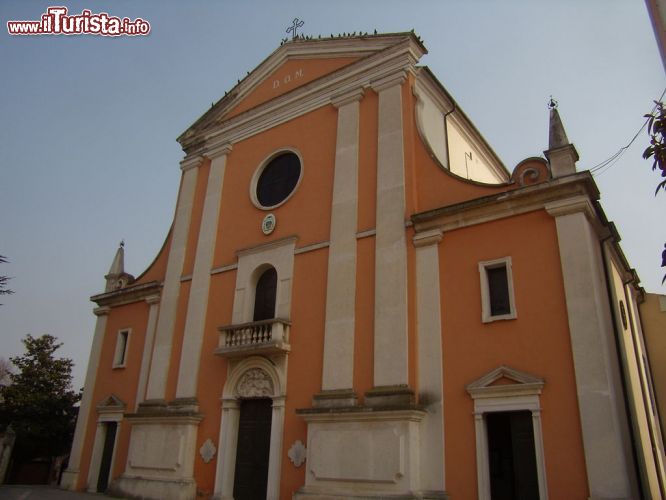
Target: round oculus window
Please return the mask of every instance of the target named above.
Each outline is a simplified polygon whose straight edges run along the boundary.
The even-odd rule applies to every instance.
[[[301,173],[301,165],[299,157],[294,152],[286,152],[275,157],[268,162],[262,170],[256,183],[255,193],[257,202],[264,208],[270,208],[280,204],[288,198],[294,191],[298,183]]]

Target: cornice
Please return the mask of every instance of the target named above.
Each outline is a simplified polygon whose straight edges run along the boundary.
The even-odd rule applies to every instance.
[[[339,422],[356,422],[403,421],[420,422],[428,412],[419,408],[397,409],[386,410],[382,409],[374,409],[369,407],[357,406],[358,407],[340,408],[311,408],[297,409],[296,414],[300,416],[308,423],[313,422],[330,423]]]
[[[288,42],[277,48],[266,58],[246,77],[242,80],[224,97],[215,104],[214,109],[205,113],[177,138],[184,148],[186,143],[190,144],[197,142],[190,137],[198,134],[196,129],[201,127],[205,128],[208,123],[217,121],[233,108],[248,95],[288,59],[302,59],[325,58],[356,57],[362,59],[367,59],[378,53],[397,46],[406,46],[414,59],[418,60],[428,51],[412,32],[377,35],[366,35],[355,37],[334,38],[311,40],[296,40]]]
[[[125,304],[141,301],[145,301],[150,304],[149,300],[153,300],[156,295],[159,301],[159,293],[163,284],[157,281],[153,281],[148,283],[132,286],[92,296],[90,300],[101,306],[113,307]]]
[[[583,197],[591,202],[598,199],[599,193],[589,173],[584,172],[573,176],[569,176],[538,184],[503,192],[416,214],[411,217],[417,233],[431,229],[438,228],[445,232],[482,223],[543,209],[547,206],[562,202],[566,200],[579,200]]]
[[[233,117],[216,124],[211,123],[207,128],[193,132],[190,136],[182,138],[181,145],[192,156],[204,154],[206,150],[214,148],[222,144],[233,144],[280,124],[324,106],[330,105],[333,97],[356,91],[359,87],[370,87],[372,83],[394,75],[412,71],[416,62],[410,42],[406,41],[387,48],[383,51],[351,64]]]
[[[255,254],[256,253],[262,252],[268,249],[281,247],[286,246],[295,246],[298,236],[290,236],[288,237],[282,238],[274,241],[243,249],[236,251],[236,255],[240,257],[242,256]]]

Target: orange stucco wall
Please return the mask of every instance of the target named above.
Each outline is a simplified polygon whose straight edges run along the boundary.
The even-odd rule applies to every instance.
[[[217,448],[221,418],[221,398],[226,380],[228,361],[212,354],[217,345],[219,338],[217,327],[231,323],[233,299],[236,277],[235,270],[211,276],[210,299],[205,327],[199,376],[197,397],[199,402],[199,410],[205,416],[199,425],[199,429],[196,449],[200,448],[207,439],[211,439]],[[198,489],[207,494],[212,494],[214,485],[217,459],[206,464],[197,453],[195,458],[194,469]]]
[[[158,254],[154,260],[142,274],[136,280],[135,284],[142,284],[154,281],[162,281],[166,272],[167,261],[171,243],[171,232],[170,230]]]
[[[337,112],[333,106],[328,106],[235,144],[227,161],[220,212],[218,236],[214,258],[214,267],[235,263],[237,250],[281,239],[288,236],[299,235],[297,247],[327,241],[330,233],[330,216],[332,193],[332,180],[335,157],[335,143],[337,120]],[[302,176],[300,183],[289,202],[270,211],[277,217],[276,230],[269,237],[262,234],[261,223],[267,212],[257,208],[252,204],[249,194],[252,176],[263,161],[272,154],[285,147],[297,149],[302,158]]]
[[[541,397],[543,438],[550,498],[587,498],[586,476],[566,309],[554,219],[543,211],[539,211],[446,233],[439,247],[441,272],[442,336],[444,367],[445,446],[447,489],[451,496],[460,499],[476,499],[476,460],[473,400],[465,390],[465,386],[503,364],[544,379],[545,383]],[[511,256],[517,319],[485,324],[481,322],[481,294],[478,262]]]

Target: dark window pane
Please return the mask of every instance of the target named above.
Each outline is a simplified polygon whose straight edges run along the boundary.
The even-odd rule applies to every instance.
[[[271,267],[264,272],[260,277],[257,283],[255,297],[253,321],[258,321],[266,319],[271,319],[275,317],[276,288],[277,286],[277,273],[275,269]]]
[[[490,299],[491,316],[510,314],[511,311],[510,306],[508,284],[506,265],[501,265],[503,266],[486,269],[487,274]]]
[[[257,183],[257,199],[262,206],[269,207],[278,204],[288,197],[295,188],[300,176],[301,168],[300,162],[298,156],[293,153],[286,153],[277,157],[270,161],[261,174]]]

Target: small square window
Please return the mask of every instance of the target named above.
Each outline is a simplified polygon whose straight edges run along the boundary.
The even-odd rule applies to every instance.
[[[490,261],[479,262],[479,268],[481,284],[482,302],[482,322],[491,322],[497,320],[512,319],[516,318],[516,311],[513,291],[513,287],[511,267],[511,257],[507,257]]]
[[[130,330],[128,329],[118,331],[117,338],[115,353],[114,355],[113,368],[120,368],[125,367]]]

